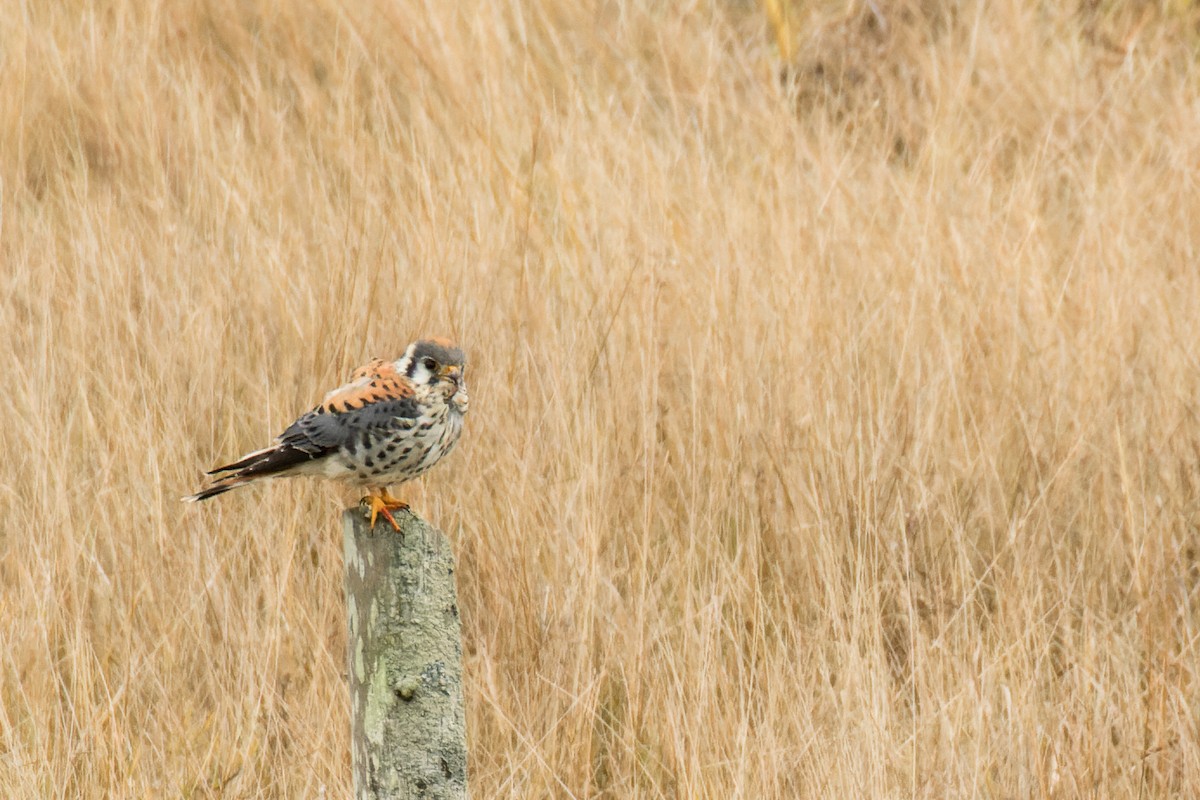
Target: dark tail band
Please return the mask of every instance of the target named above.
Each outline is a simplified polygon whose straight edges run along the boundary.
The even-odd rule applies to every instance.
[[[211,498],[229,491],[250,482],[253,479],[236,476],[231,476],[230,478],[220,481],[193,494],[182,498],[184,501],[193,502],[197,502]]]
[[[260,478],[289,474],[296,466],[314,460],[318,455],[287,445],[278,445],[272,448],[252,453],[231,464],[212,470],[207,474],[229,473],[215,479],[211,485],[183,499],[187,501],[197,502],[213,497]]]

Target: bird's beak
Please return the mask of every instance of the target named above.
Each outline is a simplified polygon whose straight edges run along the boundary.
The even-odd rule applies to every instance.
[[[462,378],[462,368],[456,365],[448,365],[443,367],[439,371],[439,376],[444,378],[447,377],[451,379],[456,383],[460,383]]]

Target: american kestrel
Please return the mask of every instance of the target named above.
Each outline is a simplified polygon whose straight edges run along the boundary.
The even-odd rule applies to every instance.
[[[207,473],[216,476],[211,484],[185,500],[200,501],[263,478],[307,475],[331,479],[369,490],[362,503],[370,508],[371,527],[380,513],[399,531],[391,511],[406,509],[408,504],[389,495],[388,486],[404,483],[426,472],[453,449],[459,439],[468,405],[463,351],[446,338],[431,338],[412,343],[397,361],[375,360],[353,372],[349,382],[327,394],[321,404],[298,418],[276,440],[275,444]]]

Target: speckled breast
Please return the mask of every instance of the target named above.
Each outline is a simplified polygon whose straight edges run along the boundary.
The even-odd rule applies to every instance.
[[[428,414],[415,419],[397,419],[393,425],[365,430],[352,442],[341,448],[341,454],[351,474],[346,476],[346,481],[364,486],[385,486],[405,482],[423,474],[453,449],[461,433],[462,415],[448,410],[447,406],[441,405]]]

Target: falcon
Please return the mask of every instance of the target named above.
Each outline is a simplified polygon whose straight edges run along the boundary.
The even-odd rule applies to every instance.
[[[372,528],[380,514],[398,531],[399,527],[391,512],[408,508],[407,504],[390,495],[388,487],[415,479],[431,468],[453,449],[460,436],[468,405],[464,352],[448,339],[432,338],[412,342],[397,361],[377,359],[354,371],[348,383],[328,393],[320,404],[297,419],[269,446],[206,473],[214,477],[209,486],[183,499],[198,502],[265,478],[311,476],[336,480],[368,491],[361,503],[369,509]]]

